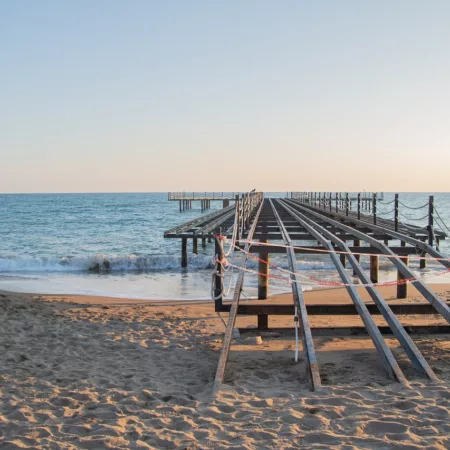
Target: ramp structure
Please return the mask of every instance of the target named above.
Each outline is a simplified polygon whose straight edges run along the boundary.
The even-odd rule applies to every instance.
[[[370,211],[365,209],[360,195],[356,196],[356,203],[351,209],[349,195],[344,196],[344,202],[339,201],[342,196],[293,195],[289,198],[263,198],[262,193],[251,192],[236,199],[235,205],[187,223],[166,232],[166,237],[190,238],[207,237],[214,239],[217,265],[214,298],[216,312],[229,312],[229,317],[214,383],[214,392],[218,391],[223,382],[237,316],[241,314],[258,316],[258,330],[269,329],[269,315],[292,315],[299,324],[307,377],[312,390],[321,388],[320,371],[314,346],[315,335],[352,334],[365,333],[369,335],[389,377],[403,384],[408,382],[382,335],[389,333],[396,337],[417,372],[432,380],[437,378],[411,337],[415,333],[450,332],[450,325],[428,327],[403,326],[396,314],[439,314],[450,324],[450,305],[423,282],[415,277],[409,266],[409,255],[421,255],[421,268],[430,259],[441,263],[444,272],[450,270],[450,260],[439,252],[439,242],[447,236],[433,227],[434,205],[431,196],[428,207],[428,226],[424,228],[399,222],[399,205],[398,194],[394,199],[394,220],[380,219],[377,215],[377,196],[373,195]],[[295,256],[299,254],[328,254],[353,304],[306,305],[302,293],[302,281]],[[239,305],[248,258],[256,257],[259,261],[258,299],[267,299],[270,273],[270,257],[272,253],[286,254],[293,301],[291,305],[271,304],[267,302]],[[417,303],[389,303],[377,288],[379,257],[388,258],[397,270],[397,298],[407,298],[407,283],[411,283],[423,297],[424,301]],[[224,266],[228,264],[223,254],[222,241],[227,238],[244,255],[231,303],[222,299]],[[310,327],[309,315],[359,315],[364,327],[339,327],[316,329]],[[366,289],[373,303],[363,302],[357,287]],[[372,316],[382,314],[388,326],[377,326]],[[370,270],[366,271],[361,264],[361,256],[370,256]],[[358,279],[360,284],[356,285],[350,274]]]

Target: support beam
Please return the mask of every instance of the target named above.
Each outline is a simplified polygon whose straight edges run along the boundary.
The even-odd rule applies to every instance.
[[[184,268],[188,266],[188,262],[187,243],[187,238],[182,238],[181,258],[181,267]]]
[[[231,306],[226,330],[215,376],[213,387],[213,396],[217,394],[224,379],[226,365],[231,346],[232,336],[233,338],[233,329],[235,325],[237,313],[239,305],[240,297],[244,281],[244,270],[241,270],[238,276],[234,292],[233,299]],[[261,203],[256,213],[251,227],[248,234],[247,239],[251,240],[262,209],[263,201]],[[247,260],[247,256],[245,256],[241,267],[245,269]],[[249,244],[246,244],[245,251],[249,250]]]
[[[318,364],[314,346],[306,307],[300,282],[295,271],[297,266],[296,261],[295,254],[292,248],[292,242],[276,209],[272,201],[268,199],[283,235],[283,240],[285,244],[291,273],[290,276],[292,283],[292,288],[294,303],[296,310],[296,314],[295,319],[299,324],[302,339],[303,351],[306,367],[307,377],[312,390],[318,390],[321,386],[321,382]]]
[[[371,255],[370,258],[370,279],[372,283],[378,283],[379,281],[379,256],[375,255]]]
[[[268,298],[269,276],[269,254],[264,252],[260,252],[259,254],[258,273],[259,271],[258,278],[258,300],[264,300]],[[268,243],[268,240],[262,239],[259,241],[262,243]]]
[[[257,318],[257,326],[258,330],[267,330],[268,328],[268,315],[258,315]]]
[[[407,298],[407,284],[405,281],[406,278],[404,274],[399,270],[397,272],[397,279],[399,283],[397,286],[397,298],[402,299]],[[405,257],[400,258],[403,263],[408,267],[409,257],[407,256]]]
[[[194,254],[198,254],[198,239],[199,238],[195,237],[193,239],[193,252]]]
[[[301,213],[295,210],[285,201],[276,200],[280,205],[306,229],[330,251],[330,256],[359,314],[377,350],[389,377],[403,384],[407,384],[407,381],[394,356],[379,332],[378,328],[361,297],[353,285],[351,280],[340,261],[331,243],[332,242],[339,245],[342,250],[349,252],[349,250],[345,243],[322,227]],[[391,313],[383,299],[375,291],[367,289],[379,307],[384,307],[387,314],[383,314],[387,321],[396,318]],[[358,271],[358,275],[365,284],[368,281],[363,270],[352,254],[348,254],[348,259],[353,268]]]

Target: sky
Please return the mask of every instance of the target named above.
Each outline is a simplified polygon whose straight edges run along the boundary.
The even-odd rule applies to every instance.
[[[255,189],[265,191],[449,191],[450,161],[450,1],[387,0],[371,1],[349,0],[231,0],[224,2],[205,0],[99,0],[55,1],[0,0],[0,193],[61,192],[241,191]]]

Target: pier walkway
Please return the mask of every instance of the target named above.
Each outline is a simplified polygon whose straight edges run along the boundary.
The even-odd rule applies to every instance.
[[[393,354],[382,336],[389,332],[397,338],[416,371],[430,379],[437,378],[410,336],[416,333],[450,333],[450,326],[418,327],[402,325],[396,314],[440,314],[450,325],[450,308],[447,302],[416,277],[409,267],[409,257],[419,258],[421,268],[430,260],[442,264],[444,274],[450,270],[450,260],[440,253],[438,243],[447,236],[433,227],[435,207],[431,196],[428,205],[428,227],[419,227],[401,223],[398,219],[388,220],[377,217],[376,198],[369,215],[363,211],[359,200],[355,209],[350,210],[348,199],[344,204],[328,200],[313,202],[307,196],[294,199],[264,198],[262,193],[250,192],[238,199],[235,205],[191,221],[167,231],[165,238],[182,238],[182,265],[187,265],[187,239],[214,239],[216,264],[213,295],[216,312],[228,312],[229,317],[215,379],[214,392],[218,390],[223,382],[237,315],[257,315],[258,330],[269,330],[269,315],[293,315],[301,338],[307,378],[312,390],[320,388],[321,380],[314,344],[314,335],[349,335],[365,333],[369,335],[390,378],[401,383],[408,383]],[[299,254],[328,254],[340,278],[340,282],[320,281],[326,286],[346,288],[352,304],[305,305],[301,284],[305,276],[298,268],[295,255]],[[291,284],[293,303],[289,305],[270,304],[268,300],[239,305],[249,258],[258,258],[258,300],[267,300],[272,268],[270,257],[273,253],[285,253],[289,269],[283,269],[283,277]],[[378,290],[380,257],[389,259],[397,271],[397,299],[406,298],[408,282],[412,284],[426,300],[419,303],[389,303]],[[231,302],[223,300],[224,270],[232,265],[226,258],[223,247],[225,240],[243,256],[239,266],[234,266],[239,271]],[[315,329],[310,327],[309,316],[314,314],[345,315],[360,315],[362,327],[335,327],[328,329]],[[375,325],[373,314],[383,315],[387,325],[382,327]],[[361,299],[358,288],[366,289],[373,303],[367,303]],[[367,272],[361,265],[361,257],[370,258],[370,268]],[[396,195],[394,209],[398,209],[399,203]],[[292,330],[277,330],[287,332]]]
[[[199,201],[201,206],[202,211],[210,208],[212,201],[222,201],[224,208],[229,206],[231,201],[235,201],[237,196],[241,193],[230,193],[204,192],[168,192],[168,201],[179,201],[179,210],[182,211],[192,209],[192,202]]]

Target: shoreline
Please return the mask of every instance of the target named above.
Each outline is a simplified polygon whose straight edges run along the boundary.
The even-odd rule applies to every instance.
[[[450,446],[450,335],[414,336],[414,341],[439,378],[439,382],[431,382],[415,371],[397,340],[389,336],[384,337],[409,382],[407,387],[389,379],[371,340],[366,336],[313,337],[323,388],[311,393],[305,374],[305,360],[294,363],[295,339],[287,335],[262,335],[262,343],[257,344],[251,332],[232,343],[224,384],[216,398],[212,398],[212,388],[224,332],[224,324],[215,312],[213,301],[153,301],[83,296],[44,296],[0,291],[0,447],[7,449],[24,447],[41,449],[52,448],[82,449],[91,448],[185,449],[196,450],[207,448],[256,449],[305,448],[367,449],[430,448],[442,450]],[[346,289],[320,289],[305,292],[306,303],[350,303]],[[343,323],[343,316],[313,316],[311,326],[335,326]],[[292,327],[292,317],[270,317],[271,325]],[[255,327],[256,316],[239,316],[237,327]],[[429,285],[450,301],[450,285]],[[291,303],[293,296],[286,294],[269,298],[270,303]],[[396,302],[394,286],[383,287],[383,293],[388,302]],[[436,321],[436,316],[408,317],[407,323]],[[411,286],[406,302],[424,301]],[[360,317],[345,316],[346,323],[357,324]]]

